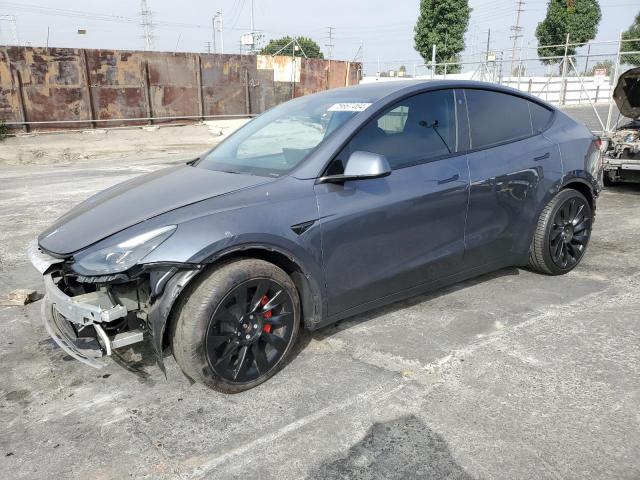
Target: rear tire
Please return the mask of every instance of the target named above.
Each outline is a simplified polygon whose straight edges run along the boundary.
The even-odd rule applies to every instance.
[[[241,259],[222,265],[201,279],[188,293],[182,301],[178,316],[173,324],[171,339],[174,357],[186,376],[222,393],[237,393],[253,388],[275,375],[289,359],[299,332],[300,318],[300,306],[298,292],[290,277],[281,269],[270,263],[256,259]]]
[[[591,208],[585,197],[579,191],[568,188],[559,192],[541,212],[530,249],[529,260],[529,267],[536,271],[550,275],[559,275],[568,273],[578,265],[584,256],[590,237],[593,217]]]

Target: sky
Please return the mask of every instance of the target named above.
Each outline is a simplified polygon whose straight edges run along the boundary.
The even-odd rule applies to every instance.
[[[413,30],[419,11],[419,0],[324,0],[309,2],[298,0],[254,0],[255,29],[262,33],[264,42],[287,34],[309,36],[318,42],[327,57],[330,43],[334,45],[332,55],[335,59],[364,61],[366,74],[374,74],[379,69],[397,69],[403,64],[411,74],[414,64],[423,64],[422,60],[413,47]],[[50,46],[85,48],[144,49],[139,0],[113,0],[98,2],[94,0],[32,0],[7,2],[0,0],[0,44],[14,43],[12,25],[4,16],[15,15],[19,42],[36,46],[46,46],[48,34]],[[241,34],[250,30],[250,0],[147,0],[155,22],[154,37],[154,50],[204,52],[208,49],[206,42],[212,42],[211,18],[217,10],[224,13],[224,53],[239,53]],[[472,11],[463,57],[465,61],[478,59],[486,48],[487,32],[491,29],[491,51],[505,51],[505,58],[509,58],[512,44],[510,26],[516,22],[516,0],[470,0]],[[640,8],[639,0],[599,0],[603,14],[595,41],[614,41],[621,31],[627,28]],[[531,48],[529,56],[535,56],[535,26],[544,18],[547,2],[540,0],[526,0],[521,18],[523,55],[527,57],[526,47]],[[615,53],[615,45],[598,47]],[[332,41],[329,42],[329,27],[333,27]],[[78,35],[78,29],[86,29],[86,35]],[[220,53],[220,35],[215,42]]]

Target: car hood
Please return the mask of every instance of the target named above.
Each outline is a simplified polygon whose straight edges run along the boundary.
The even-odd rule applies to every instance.
[[[181,207],[211,198],[272,181],[274,179],[256,176],[215,171],[186,165],[172,167],[137,177],[103,191],[86,200],[61,217],[37,238],[41,247],[51,253],[59,255],[66,255],[76,252],[124,229],[159,215]]]
[[[613,97],[622,115],[626,117],[634,119],[640,117],[640,67],[629,70],[622,74],[619,79],[614,91]]]

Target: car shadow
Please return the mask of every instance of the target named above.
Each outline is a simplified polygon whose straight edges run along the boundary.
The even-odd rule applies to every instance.
[[[461,467],[453,456],[445,439],[414,415],[408,415],[386,422],[374,423],[362,440],[349,448],[345,455],[325,461],[309,474],[307,478],[328,480],[335,479],[365,479],[369,480],[380,479],[446,479],[469,480],[474,478]]]
[[[308,342],[312,339],[318,340],[322,340],[331,336],[338,332],[352,328],[359,325],[364,322],[389,314],[402,309],[410,308],[419,304],[430,301],[449,294],[506,276],[518,276],[520,273],[520,269],[513,267],[508,267],[486,274],[446,287],[437,290],[394,302],[388,305],[382,306],[340,321],[334,324],[329,325],[311,333]]]
[[[397,301],[345,319],[312,332],[301,328],[299,338],[293,348],[292,353],[282,366],[284,368],[300,354],[305,350],[312,340],[321,341],[339,332],[352,328],[370,320],[438,298],[445,295],[506,276],[519,275],[519,269],[514,267],[506,268],[427,293],[414,296],[407,299]],[[135,375],[140,382],[149,385],[153,384],[152,374],[158,367],[156,361],[156,354],[149,342],[141,342],[122,349],[114,350],[111,357],[117,365]],[[171,356],[170,350],[166,350],[163,356]]]

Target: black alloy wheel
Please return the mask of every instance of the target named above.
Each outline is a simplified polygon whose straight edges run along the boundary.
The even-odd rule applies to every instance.
[[[529,267],[541,273],[552,275],[566,274],[578,265],[584,256],[590,238],[593,220],[593,213],[591,205],[582,193],[572,188],[565,188],[556,194],[545,207],[540,214],[529,251]]]
[[[549,245],[551,257],[556,266],[562,269],[572,268],[579,262],[586,249],[589,240],[591,229],[591,218],[590,209],[585,199],[578,197],[574,197],[564,202],[556,212],[549,238]]]
[[[256,278],[242,283],[229,292],[219,304],[209,323],[205,344],[207,357],[210,367],[217,376],[231,383],[247,383],[265,375],[279,362],[286,351],[293,333],[294,313],[292,299],[284,287],[272,279]]]
[[[294,355],[294,347],[301,328],[301,310],[299,293],[291,277],[278,266],[260,259],[250,258],[241,258],[224,262],[211,268],[193,281],[175,307],[177,313],[170,325],[170,337],[173,354],[182,371],[189,379],[202,383],[215,390],[226,393],[239,393],[255,387],[269,379],[285,366]]]

